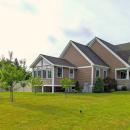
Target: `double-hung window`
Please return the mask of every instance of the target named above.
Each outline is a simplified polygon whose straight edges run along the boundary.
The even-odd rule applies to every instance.
[[[57,77],[59,78],[63,78],[63,67],[58,67],[57,70]]]
[[[38,70],[38,77],[41,78],[41,70]]]
[[[103,77],[104,79],[107,78],[107,70],[103,70]]]
[[[43,70],[43,78],[46,78],[46,70]]]
[[[100,68],[96,68],[95,78],[96,76],[96,78],[100,77]]]
[[[51,70],[47,70],[47,78],[52,78],[52,71]]]
[[[69,69],[69,78],[74,79],[74,69]]]

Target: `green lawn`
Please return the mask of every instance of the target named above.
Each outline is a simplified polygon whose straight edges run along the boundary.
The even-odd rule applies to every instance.
[[[67,94],[67,95],[59,93],[55,94],[47,93],[39,93],[36,95],[33,93],[15,93],[15,100],[13,104],[8,101],[9,93],[0,93],[0,130],[130,130],[130,92],[113,92],[115,93],[99,94]],[[79,111],[82,110],[82,113]]]

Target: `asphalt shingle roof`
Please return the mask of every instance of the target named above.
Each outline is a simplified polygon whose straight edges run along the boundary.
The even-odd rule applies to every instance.
[[[86,45],[85,45],[72,41],[86,56],[95,64],[97,65],[108,66],[102,59],[98,56],[97,55],[93,50]]]
[[[74,65],[65,59],[54,57],[41,54],[39,55],[42,55],[44,57],[52,63],[56,65],[60,65],[72,67],[76,67]]]
[[[114,52],[122,59],[127,63],[130,65],[130,60],[129,62],[130,58],[130,43],[121,44],[117,45],[114,45],[99,38],[98,39],[103,43],[110,49]]]

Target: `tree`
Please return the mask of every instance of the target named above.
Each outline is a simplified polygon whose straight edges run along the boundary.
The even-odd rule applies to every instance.
[[[9,56],[9,60],[12,61],[13,57],[13,51],[8,51]]]
[[[41,78],[37,77],[30,77],[29,82],[32,86],[33,89],[34,87],[34,91],[36,95],[37,90],[36,89],[37,87],[43,85],[43,80]]]
[[[101,78],[97,78],[96,81],[94,88],[93,92],[94,91],[96,93],[100,93],[104,92],[104,83],[102,79]]]
[[[15,66],[18,67],[19,67],[19,62],[17,58],[15,58],[14,63]]]
[[[61,87],[65,89],[65,92],[72,86],[73,82],[72,80],[68,78],[63,78],[65,79],[61,79],[60,82]]]
[[[24,76],[24,72],[23,68],[18,68],[13,64],[12,63],[5,60],[2,60],[0,63],[0,86],[2,86],[4,88],[9,88],[10,92],[10,101],[13,102],[13,88],[15,84],[16,83],[23,80],[25,78]]]

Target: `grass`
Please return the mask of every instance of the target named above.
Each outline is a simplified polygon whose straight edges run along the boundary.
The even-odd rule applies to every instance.
[[[99,94],[69,94],[65,95],[60,93],[55,94],[47,93],[39,93],[36,95],[33,93],[15,93],[15,100],[13,104],[8,101],[9,93],[0,93],[0,130],[130,130],[130,92],[113,92],[115,93]],[[79,111],[82,110],[82,113]]]

